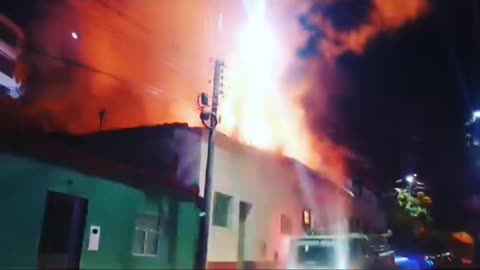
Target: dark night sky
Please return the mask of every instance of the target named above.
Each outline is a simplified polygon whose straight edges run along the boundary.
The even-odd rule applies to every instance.
[[[383,36],[372,43],[365,55],[360,56],[346,55],[339,60],[339,66],[349,79],[348,94],[337,99],[336,137],[351,147],[359,155],[367,158],[373,168],[367,169],[367,175],[373,176],[376,184],[386,188],[392,185],[394,180],[412,172],[418,172],[423,179],[433,187],[436,206],[451,208],[458,212],[457,203],[466,196],[472,182],[467,176],[468,162],[465,158],[464,140],[464,125],[471,110],[476,107],[478,97],[476,88],[480,86],[478,65],[480,28],[478,13],[478,4],[473,1],[434,1],[429,16],[414,25],[406,28],[395,34]],[[366,172],[364,167],[357,172],[360,177]]]
[[[383,190],[392,186],[394,180],[412,172],[418,172],[424,180],[434,188],[434,201],[438,207],[451,207],[456,210],[456,204],[474,184],[466,175],[468,161],[464,156],[463,126],[471,110],[478,106],[478,96],[476,88],[480,86],[479,66],[480,44],[480,4],[474,0],[452,1],[432,1],[432,10],[428,16],[394,34],[388,34],[376,39],[363,56],[345,55],[338,60],[338,67],[348,82],[348,93],[335,100],[335,120],[332,126],[333,136],[338,143],[347,145],[368,161],[369,168],[365,169],[365,164],[354,170],[354,176],[367,178]],[[362,0],[344,1],[328,12],[337,25],[347,28],[362,20],[370,2]],[[480,184],[475,188],[480,189]]]

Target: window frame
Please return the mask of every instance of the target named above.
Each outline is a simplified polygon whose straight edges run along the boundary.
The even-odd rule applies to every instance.
[[[131,255],[138,257],[157,257],[158,255],[159,249],[159,245],[163,230],[162,229],[162,225],[159,216],[152,215],[150,214],[145,214],[141,213],[136,215],[134,232],[133,237],[133,241],[132,246]],[[158,220],[158,226],[156,230],[150,228],[140,227],[137,225],[138,219],[140,216],[152,218]],[[142,249],[142,253],[140,253],[134,252],[133,247],[135,244],[135,236],[138,230],[144,233]],[[154,253],[147,253],[147,245],[149,237],[152,234],[156,234],[157,239]]]

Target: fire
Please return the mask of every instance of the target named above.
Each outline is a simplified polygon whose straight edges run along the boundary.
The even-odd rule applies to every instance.
[[[268,22],[265,13],[264,2],[258,0],[258,6],[248,20],[242,39],[239,56],[240,62],[233,72],[239,74],[243,84],[236,84],[238,88],[226,96],[223,116],[224,126],[222,130],[228,134],[234,134],[244,142],[265,149],[282,151],[285,155],[294,157],[338,182],[343,182],[348,174],[345,159],[351,154],[345,148],[335,145],[328,138],[316,136],[316,141],[310,132],[305,116],[306,112],[301,100],[312,91],[323,91],[316,86],[319,69],[318,65],[326,65],[330,63],[323,62],[314,64],[308,63],[300,63],[301,66],[308,68],[309,72],[305,72],[301,82],[291,86],[294,91],[289,91],[282,86],[287,84],[282,76],[293,65],[299,64],[293,57],[299,46],[294,40],[302,40],[301,30],[294,29],[287,33],[290,40],[275,40],[275,30]],[[384,32],[398,30],[406,24],[413,21],[428,11],[428,2],[424,0],[402,1],[389,1],[375,0],[368,22],[349,32],[341,32],[336,30],[331,22],[325,19],[321,14],[314,14],[314,23],[326,33],[326,38],[318,43],[319,50],[332,59],[348,51],[360,54],[374,38]],[[294,5],[299,7],[293,18],[297,18],[309,2],[298,2]],[[320,1],[315,4],[326,5],[334,5],[336,1]],[[289,55],[289,57],[279,60],[279,55]],[[290,2],[284,6],[291,10]],[[294,20],[288,22],[294,24]]]
[[[266,17],[263,5],[256,8],[248,18],[245,26],[238,38],[238,45],[234,50],[231,69],[227,71],[227,76],[232,74],[234,87],[226,91],[222,117],[224,122],[223,132],[231,135],[235,134],[241,141],[263,149],[274,150],[281,150],[288,145],[290,132],[284,132],[298,120],[291,116],[295,114],[296,107],[289,102],[292,97],[287,96],[281,86],[281,73],[285,68],[281,61],[280,54],[285,52],[282,47]]]
[[[257,0],[257,5],[251,5],[244,26],[236,40],[238,45],[233,47],[230,67],[227,71],[226,76],[232,78],[231,82],[234,86],[226,91],[222,111],[222,123],[220,130],[225,133],[236,138],[244,143],[266,150],[279,152],[287,156],[293,157],[315,169],[320,170],[336,180],[345,178],[346,168],[335,168],[326,166],[325,158],[335,151],[335,146],[331,144],[321,150],[326,150],[319,159],[319,152],[315,151],[315,145],[326,146],[327,144],[314,141],[306,122],[305,113],[301,101],[307,84],[303,82],[292,85],[289,90],[288,72],[295,60],[295,54],[302,29],[294,28],[287,33],[289,38],[295,37],[290,41],[283,39],[278,27],[272,26],[272,19],[268,17],[266,2]],[[343,163],[343,157],[336,155],[335,160],[339,165]],[[296,16],[290,16],[289,24],[296,25]]]
[[[347,150],[337,145],[321,134],[312,134],[308,121],[310,112],[304,107],[304,99],[314,92],[320,109],[328,102],[328,97],[324,95],[319,82],[321,67],[330,63],[314,59],[307,61],[298,59],[297,52],[308,37],[298,23],[298,17],[316,1],[286,0],[270,2],[264,1],[245,7],[242,1],[135,1],[79,1],[71,0],[43,6],[44,20],[35,22],[35,30],[29,38],[52,55],[72,59],[87,65],[91,69],[75,67],[47,57],[36,56],[37,73],[36,81],[28,86],[34,90],[28,94],[23,121],[28,117],[40,120],[47,129],[66,130],[75,133],[93,132],[99,129],[98,112],[103,109],[107,112],[104,127],[109,129],[175,122],[187,122],[194,127],[200,125],[195,97],[202,91],[210,92],[213,69],[208,58],[219,56],[226,61],[224,98],[221,105],[220,131],[242,142],[265,150],[276,151],[299,160],[339,182],[345,180],[348,174],[345,158],[349,155]],[[311,14],[312,22],[326,33],[326,38],[318,42],[318,48],[333,58],[348,51],[361,54],[370,41],[383,32],[397,30],[417,18],[428,10],[427,2],[418,0],[400,1],[374,0],[368,23],[348,32],[340,32],[320,13]],[[325,5],[335,4],[335,1],[321,1]],[[71,33],[75,33],[81,38],[72,38]],[[292,77],[292,71],[299,73]]]

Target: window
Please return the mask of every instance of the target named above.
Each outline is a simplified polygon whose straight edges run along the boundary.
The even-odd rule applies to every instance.
[[[214,202],[213,225],[221,227],[228,227],[232,201],[232,197],[228,195],[217,192],[215,192]]]
[[[305,230],[309,230],[313,229],[313,225],[312,214],[310,210],[304,209],[302,215],[302,223],[303,227]]]
[[[142,256],[156,256],[158,249],[158,245],[161,232],[161,227],[160,218],[155,216],[141,214],[137,216],[133,242],[132,253],[133,255]]]
[[[280,218],[280,230],[282,234],[291,235],[293,230],[292,226],[292,222],[290,218],[287,216],[282,214]]]
[[[300,245],[296,247],[297,251],[297,261],[299,264],[316,266],[317,265],[325,266],[328,268],[334,269],[336,266],[337,260],[335,259],[339,256],[336,253],[335,245],[331,242],[327,241],[328,244],[306,245]]]

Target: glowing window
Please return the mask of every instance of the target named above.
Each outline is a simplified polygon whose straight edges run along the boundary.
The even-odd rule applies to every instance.
[[[310,211],[306,210],[304,210],[303,213],[303,221],[304,225],[310,225],[311,223],[311,216]]]

